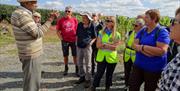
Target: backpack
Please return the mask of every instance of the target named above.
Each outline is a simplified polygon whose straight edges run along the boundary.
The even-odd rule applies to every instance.
[[[176,43],[172,40],[171,40],[168,47],[167,54],[167,61],[169,62],[175,57],[178,52],[178,48],[177,50],[178,44]],[[159,33],[164,27],[161,27],[156,31],[155,35],[155,39],[156,41],[159,35]],[[143,35],[144,31],[142,31],[140,35],[139,41],[140,39],[141,41],[141,39]],[[168,32],[170,32],[169,28],[165,27],[165,28]],[[147,28],[146,29],[147,31]]]

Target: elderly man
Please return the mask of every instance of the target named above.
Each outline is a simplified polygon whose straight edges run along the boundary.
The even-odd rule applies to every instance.
[[[91,58],[92,50],[91,46],[94,42],[96,38],[96,34],[94,24],[93,26],[92,21],[91,14],[87,12],[84,12],[80,14],[82,17],[82,22],[79,23],[77,29],[77,35],[76,33],[77,39],[77,56],[79,71],[80,78],[79,79],[75,84],[80,84],[84,82],[85,82],[84,87],[87,88],[90,86],[91,82]],[[84,66],[87,69],[85,70],[84,71]]]
[[[61,41],[63,54],[65,67],[64,70],[64,74],[63,74],[64,76],[68,74],[68,60],[69,52],[69,48],[71,48],[71,52],[72,52],[73,59],[75,66],[75,73],[78,77],[78,68],[76,58],[76,33],[78,22],[76,18],[74,17],[72,17],[72,8],[71,6],[67,6],[65,9],[65,16],[58,20],[57,25],[57,34]]]
[[[40,24],[41,22],[41,14],[37,12],[34,12],[33,14],[33,18],[35,22],[35,23]]]
[[[24,75],[23,91],[39,91],[40,87],[41,72],[40,67],[40,56],[42,53],[42,40],[43,32],[48,30],[49,26],[50,28],[51,23],[54,19],[56,17],[57,13],[52,13],[50,14],[50,18],[46,21],[44,25],[40,26],[37,25],[33,19],[33,12],[37,7],[37,0],[17,0],[20,4],[20,5],[12,14],[11,19],[11,23],[13,26],[13,30],[17,46],[18,50],[19,58],[22,64],[22,68]]]

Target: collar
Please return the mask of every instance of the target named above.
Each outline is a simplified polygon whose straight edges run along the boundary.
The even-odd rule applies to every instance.
[[[107,28],[106,28],[105,29],[105,33],[109,35],[113,32],[109,29]]]
[[[32,15],[32,12],[24,7],[23,6],[19,6],[18,8],[23,10],[29,14]]]

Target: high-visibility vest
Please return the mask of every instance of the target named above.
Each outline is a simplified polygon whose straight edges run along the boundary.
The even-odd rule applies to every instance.
[[[96,59],[97,62],[102,62],[104,59],[105,57],[106,62],[109,63],[117,63],[118,62],[117,55],[117,50],[114,51],[106,49],[98,49],[98,51]],[[111,43],[112,39],[111,41],[112,35],[111,33],[110,36],[107,34],[106,33],[102,34],[102,30],[98,33],[102,35],[102,40],[101,38],[102,43],[105,43],[103,44],[107,43]],[[120,35],[117,31],[115,34],[115,40],[120,40]]]
[[[129,35],[127,40],[126,41],[126,47],[124,51],[124,61],[127,62],[131,59],[133,63],[135,61],[136,53],[136,52],[133,48],[132,50],[132,45],[134,41],[135,35],[135,31],[132,31],[130,35]]]

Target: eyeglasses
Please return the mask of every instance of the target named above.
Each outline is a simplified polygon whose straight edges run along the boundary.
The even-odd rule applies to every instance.
[[[172,26],[179,24],[180,24],[180,21],[179,21],[175,19],[173,19],[171,23]]]
[[[105,22],[114,22],[111,20],[105,20]]]
[[[64,12],[68,13],[72,12],[67,10]]]

